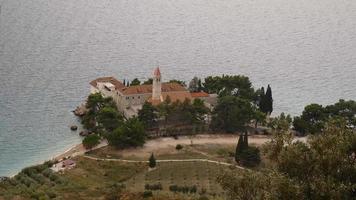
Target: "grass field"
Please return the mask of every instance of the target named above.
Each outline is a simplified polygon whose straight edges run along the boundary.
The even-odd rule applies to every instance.
[[[197,194],[205,193],[210,196],[219,196],[223,195],[223,191],[219,185],[216,181],[218,174],[228,167],[220,165],[214,163],[202,162],[168,162],[166,163],[158,163],[157,168],[151,171],[146,171],[137,175],[131,179],[126,182],[127,187],[134,191],[144,191],[146,183],[151,185],[160,183],[162,187],[161,193],[169,193],[169,186],[175,185],[180,186],[197,186]]]
[[[114,194],[119,186],[125,186],[125,190],[141,196],[132,199],[141,199],[143,191],[147,191],[146,184],[152,185],[160,183],[163,189],[153,191],[154,196],[166,196],[162,199],[197,199],[202,195],[209,197],[209,199],[224,199],[224,193],[220,186],[216,181],[218,175],[224,170],[230,169],[229,167],[213,163],[199,161],[179,162],[159,162],[154,170],[148,170],[147,163],[128,163],[117,161],[98,161],[80,156],[73,159],[78,163],[76,167],[61,173],[53,173],[48,174],[48,168],[36,168],[21,173],[10,182],[6,183],[0,183],[0,198],[11,199],[15,197],[20,199],[104,199],[109,194]],[[156,159],[160,160],[179,159],[177,160],[192,159],[205,159],[223,161],[230,159],[229,154],[233,147],[214,145],[186,145],[183,149],[178,151],[174,147],[159,152],[155,152]],[[90,156],[100,158],[111,158],[130,159],[140,161],[147,161],[149,154],[141,155],[121,155],[121,151],[108,147],[106,147],[89,153]],[[196,191],[191,193],[171,192],[169,187],[173,185],[180,187],[196,187]]]

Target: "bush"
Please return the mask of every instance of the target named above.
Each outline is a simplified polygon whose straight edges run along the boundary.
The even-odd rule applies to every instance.
[[[147,184],[145,185],[145,189],[148,190],[162,190],[162,186],[161,183],[157,183],[159,184],[151,184],[153,185]]]
[[[181,144],[177,144],[176,146],[176,150],[180,150],[184,148],[183,147]]]
[[[261,162],[260,153],[259,149],[256,147],[249,146],[248,148],[243,150],[240,155],[240,164],[247,167],[253,167],[257,166]]]
[[[100,143],[100,136],[99,136],[95,134],[91,134],[93,135],[89,135],[85,137],[82,143],[83,143],[83,145],[86,149],[90,149],[94,147]]]
[[[156,160],[153,154],[154,153],[152,153],[149,159],[149,166],[150,168],[154,168],[156,165]]]
[[[153,195],[152,191],[144,191],[143,196],[144,198],[148,198],[153,196]]]
[[[172,192],[180,192],[185,194],[190,193],[195,193],[197,192],[197,188],[194,184],[194,186],[183,186],[171,185],[170,187],[169,185],[169,190]]]

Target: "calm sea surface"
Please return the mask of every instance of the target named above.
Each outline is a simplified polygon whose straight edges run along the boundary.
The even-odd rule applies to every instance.
[[[356,0],[142,0],[63,0],[59,1],[41,0],[0,0],[1,9],[0,20],[0,175],[11,175],[26,166],[40,162],[62,152],[81,140],[76,133],[69,130],[70,125],[79,123],[71,111],[84,100],[89,91],[88,82],[97,77],[106,75],[129,79],[136,77],[147,79],[156,65],[161,67],[165,80],[174,78],[188,80],[195,75],[202,77],[210,75],[227,74],[243,74],[250,77],[255,87],[271,84],[275,101],[275,113],[285,112],[294,115],[299,114],[306,104],[314,102],[325,104],[333,103],[340,98],[356,99]]]

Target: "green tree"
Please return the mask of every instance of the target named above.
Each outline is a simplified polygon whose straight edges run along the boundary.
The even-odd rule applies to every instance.
[[[97,116],[97,121],[100,127],[101,127],[110,132],[119,127],[123,122],[123,118],[121,114],[117,111],[117,109],[110,107],[103,107],[99,112]]]
[[[313,134],[321,132],[324,126],[325,122],[328,117],[325,110],[323,106],[318,104],[310,104],[305,107],[300,118],[295,118],[297,123],[293,124],[295,129],[303,133],[309,133]],[[303,122],[300,121],[302,120]]]
[[[209,113],[209,109],[205,106],[204,101],[200,99],[194,99],[192,104],[191,105],[191,110],[193,118],[192,120],[193,124],[200,124],[204,122],[205,116]]]
[[[244,147],[243,142],[244,144],[243,137],[245,137],[241,134],[240,134],[236,148],[235,156],[235,160],[238,164],[240,161],[241,155],[244,149]]]
[[[144,128],[144,125],[138,120],[139,119],[135,117],[129,119],[121,126],[113,131],[112,133],[108,134],[107,138],[110,145],[114,146],[118,148],[134,147],[141,146],[145,143],[146,136]]]
[[[354,156],[356,151],[356,135],[354,131],[346,127],[346,120],[342,119],[333,119],[327,123],[322,131],[322,134],[311,136],[307,144],[300,142],[290,143],[281,147],[275,163],[276,168],[282,173],[286,174],[290,178],[296,180],[301,183],[303,192],[307,199],[350,199],[354,195],[356,183],[356,161]],[[272,147],[266,151],[275,151]]]
[[[189,83],[189,87],[188,88],[190,92],[199,92],[201,87],[201,85],[200,86],[199,83],[200,78],[199,80],[199,78],[195,76]],[[201,82],[200,80],[200,85],[201,83]]]
[[[203,88],[205,92],[210,93],[216,93],[220,95],[221,96],[226,96],[233,95],[244,99],[248,99],[249,101],[253,101],[255,96],[255,93],[251,83],[248,77],[244,76],[236,75],[238,76],[229,76],[223,75],[222,77],[216,76],[214,77],[210,76],[206,78],[203,84]]]
[[[145,102],[142,107],[142,109],[138,111],[138,119],[143,123],[146,128],[150,128],[155,127],[158,119],[158,112],[156,108],[150,103],[149,102]]]
[[[356,127],[356,101],[351,100],[347,101],[340,99],[339,102],[335,103],[334,105],[330,105],[325,107],[326,112],[329,116],[330,117],[341,117],[345,119],[347,123],[347,126],[354,127]]]
[[[227,132],[232,133],[238,131],[244,131],[247,123],[249,123],[254,116],[254,110],[251,104],[248,100],[243,99],[233,96],[226,96],[219,98],[218,103],[213,112],[212,121],[211,125],[214,130],[223,130]]]
[[[244,148],[240,155],[240,161],[239,163],[243,166],[250,167],[254,167],[259,165],[261,161],[260,154],[260,152],[258,148],[253,146],[248,146]]]
[[[153,80],[154,79],[150,78],[149,79],[143,82],[142,85],[152,85],[153,84]]]
[[[87,100],[86,107],[88,111],[82,118],[82,123],[86,129],[92,130],[96,128],[97,117],[99,112],[105,107],[111,107],[116,109],[116,106],[112,98],[104,98],[100,93],[97,93],[89,95]]]
[[[269,115],[273,112],[273,103],[272,90],[269,84],[266,91],[265,99],[266,97],[266,110]]]
[[[86,149],[90,149],[94,147],[100,143],[100,136],[99,136],[96,134],[92,134],[87,136],[83,139],[82,143],[83,145]]]
[[[131,86],[136,86],[141,84],[141,82],[137,79],[139,78],[134,78],[136,79],[133,79],[130,85]]]
[[[288,114],[287,117],[283,112],[280,116],[273,118],[271,118],[270,122],[268,125],[272,130],[272,136],[270,141],[264,144],[262,148],[262,152],[265,154],[267,158],[275,162],[278,162],[279,156],[284,147],[288,145],[291,145],[293,137],[293,134],[290,132],[291,118]]]
[[[149,159],[149,167],[151,168],[155,168],[156,166],[156,160],[153,154],[154,153],[152,153]]]
[[[218,181],[227,194],[227,200],[254,200],[265,199],[269,200],[284,199],[296,200],[303,199],[303,195],[299,186],[298,187],[298,183],[279,173],[274,171],[262,171],[262,172],[250,170],[240,170],[236,171],[227,171],[222,174],[218,176]]]
[[[266,114],[268,113],[267,102],[267,98],[265,92],[264,87],[260,87],[262,88],[256,92],[258,96],[258,104],[259,108],[261,111],[262,112]]]

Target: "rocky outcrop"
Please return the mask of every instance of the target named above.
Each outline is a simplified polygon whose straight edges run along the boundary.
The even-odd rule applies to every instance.
[[[75,114],[75,115],[81,117],[85,115],[87,111],[87,110],[84,104],[83,104],[79,106],[72,112]]]
[[[73,125],[69,128],[73,131],[75,131],[79,128],[75,125]]]

